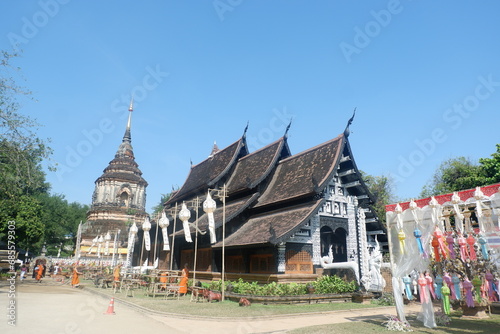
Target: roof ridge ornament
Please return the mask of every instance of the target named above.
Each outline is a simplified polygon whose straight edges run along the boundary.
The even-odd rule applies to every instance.
[[[349,136],[350,132],[349,127],[352,123],[355,116],[356,110],[357,109],[355,106],[352,117],[348,120],[348,122],[344,131],[344,136],[347,138]]]
[[[285,139],[288,138],[288,132],[292,123],[293,119],[293,116],[292,118],[291,116],[290,121],[285,130],[284,136],[283,136]]]
[[[134,99],[132,95],[131,100],[128,111],[129,111],[129,115],[127,125],[127,129],[130,130],[131,124],[131,115],[133,111],[133,105]]]
[[[208,158],[212,158],[216,153],[220,151],[220,150],[217,144],[216,143],[215,139],[214,142],[212,150],[209,156],[208,157]]]
[[[242,136],[242,138],[246,138],[246,134],[249,126],[249,121],[247,121],[247,124],[244,130],[244,132]]]

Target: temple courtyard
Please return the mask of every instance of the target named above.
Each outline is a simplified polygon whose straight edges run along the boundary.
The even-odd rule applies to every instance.
[[[112,289],[96,288],[91,281],[83,281],[81,288],[73,288],[66,283],[62,284],[48,278],[37,284],[34,279],[28,278],[22,283],[16,282],[14,291],[7,281],[0,281],[0,301],[6,311],[0,326],[0,333],[35,333],[39,334],[80,333],[141,333],[147,331],[153,333],[165,332],[170,333],[301,333],[308,333],[312,331],[311,326],[330,326],[324,331],[314,331],[314,333],[331,333],[332,325],[338,324],[341,334],[349,324],[361,334],[373,331],[374,323],[378,331],[386,332],[381,323],[387,320],[387,316],[396,313],[395,307],[374,307],[349,303],[343,303],[344,309],[321,307],[317,304],[303,306],[302,310],[310,308],[313,312],[305,311],[298,313],[291,305],[289,314],[266,314],[266,308],[279,309],[287,309],[283,305],[279,306],[254,304],[248,308],[238,307],[236,303],[227,301],[221,304],[196,303],[190,301],[190,295],[176,299],[166,300],[141,296],[127,297],[124,292],[114,293]],[[465,333],[497,333],[491,328],[497,328],[500,316],[494,314],[488,319],[454,319],[451,325],[434,329],[423,328],[416,318],[421,306],[417,302],[406,307],[414,333],[445,333],[453,329],[459,329]],[[201,316],[194,313],[186,315],[186,307],[193,310],[212,309],[214,316]],[[9,313],[15,317],[15,327],[9,324]],[[228,317],[227,308],[233,308],[235,314]],[[15,300],[15,306],[9,310],[11,300]],[[114,302],[111,308],[111,297],[114,297]],[[157,305],[169,305],[163,309]],[[171,312],[177,308],[180,312]]]
[[[379,307],[299,314],[229,318],[183,315],[149,310],[135,303],[139,298],[125,297],[117,292],[113,308],[114,314],[107,314],[110,310],[110,289],[103,293],[89,284],[80,288],[72,288],[66,284],[56,283],[49,279],[36,284],[34,279],[28,278],[22,283],[17,282],[15,293],[15,327],[10,326],[5,316],[0,323],[0,333],[48,333],[52,334],[67,333],[140,333],[146,331],[153,333],[161,332],[179,333],[283,333],[298,328],[317,325],[369,320],[375,318],[385,318],[384,315],[394,313],[394,307]],[[8,307],[10,298],[8,298],[9,288],[5,281],[0,281],[0,302]],[[168,300],[164,303],[176,303],[178,300]],[[179,300],[180,304],[186,305],[187,300]],[[217,307],[214,302],[211,306]]]

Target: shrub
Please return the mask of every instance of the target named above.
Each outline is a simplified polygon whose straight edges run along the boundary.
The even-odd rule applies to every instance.
[[[382,306],[394,306],[395,304],[394,297],[392,293],[383,293],[380,298],[376,299],[373,300],[373,303]]]
[[[346,282],[337,276],[320,276],[316,281],[312,283],[315,289],[315,293],[321,294],[334,293],[344,293],[355,292],[358,288],[355,281],[350,282]]]
[[[315,293],[323,294],[330,293],[347,293],[357,291],[357,286],[356,282],[346,282],[336,276],[321,276],[316,281],[305,284],[297,283],[279,283],[273,282],[268,284],[260,285],[256,282],[245,282],[241,278],[236,281],[229,281],[225,282],[225,286],[231,285],[231,289],[233,293],[249,295],[272,296],[303,295],[308,293],[307,286],[310,285],[315,289]],[[214,281],[209,284],[204,283],[202,287],[214,290],[220,290],[221,286],[221,281]]]

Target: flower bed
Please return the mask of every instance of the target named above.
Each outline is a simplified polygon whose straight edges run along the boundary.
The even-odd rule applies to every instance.
[[[235,302],[237,302],[243,297],[247,299],[252,303],[271,304],[304,304],[327,303],[344,303],[352,301],[352,293],[338,294],[308,294],[304,295],[272,296],[263,296],[249,295],[226,292],[225,294],[225,298]]]

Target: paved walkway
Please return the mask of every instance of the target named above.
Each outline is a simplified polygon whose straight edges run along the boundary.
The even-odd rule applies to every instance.
[[[0,306],[7,314],[10,301],[15,300],[15,307],[16,327],[9,326],[7,316],[3,317],[0,323],[0,333],[34,333],[41,334],[48,333],[52,334],[67,333],[125,333],[143,332],[158,333],[162,332],[173,333],[215,333],[219,334],[232,333],[284,333],[292,329],[315,325],[329,324],[378,318],[384,318],[384,314],[395,314],[395,307],[348,310],[305,315],[281,316],[258,319],[234,319],[222,320],[190,319],[157,313],[151,314],[118,302],[114,306],[115,315],[105,315],[110,303],[109,297],[104,297],[78,289],[74,289],[66,285],[58,285],[46,282],[38,284],[31,281],[15,284],[15,299],[11,298],[8,285],[3,280],[0,284]],[[414,305],[407,311],[415,312],[419,310],[419,305]]]

